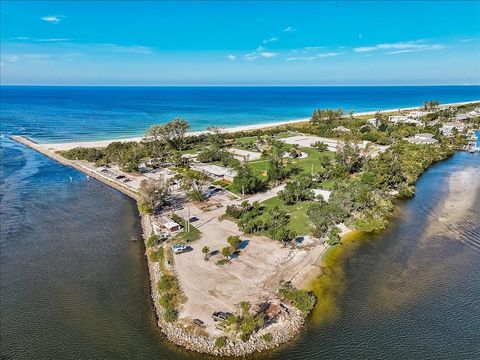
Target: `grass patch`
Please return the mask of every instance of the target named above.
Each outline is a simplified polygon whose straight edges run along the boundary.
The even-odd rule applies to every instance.
[[[222,348],[227,345],[226,344],[227,338],[224,336],[220,337],[218,337],[215,341],[215,347],[218,348]]]
[[[335,153],[327,151],[321,152],[313,148],[308,147],[306,148],[301,148],[301,152],[308,154],[308,157],[300,159],[292,159],[292,164],[300,168],[304,171],[310,173],[312,170],[313,165],[313,173],[318,172],[321,168],[321,164],[323,159],[332,159]]]
[[[159,240],[159,236],[155,234],[152,234],[147,241],[147,245],[148,247],[152,247],[152,246],[157,244]]]
[[[190,223],[189,230],[190,231],[185,231],[186,225],[186,220],[175,214],[172,215],[172,219],[176,222],[181,226],[183,230],[174,237],[173,240],[177,242],[184,243],[189,243],[195,241],[199,239],[201,235],[201,232],[196,227],[191,224]]]
[[[309,207],[316,202],[312,201],[299,202],[295,204],[291,205],[287,205],[277,196],[267,200],[261,203],[265,205],[265,211],[269,210],[268,209],[277,205],[282,208],[285,209],[288,214],[290,214],[290,222],[288,228],[295,231],[298,235],[309,234],[313,231],[314,227],[311,223],[306,213]]]
[[[267,342],[271,342],[273,339],[273,335],[272,337],[271,333],[267,333],[261,336],[262,340],[266,341]]]
[[[161,247],[157,250],[152,250],[149,255],[150,261],[155,262],[159,262],[162,266],[164,262],[164,249],[165,248]]]

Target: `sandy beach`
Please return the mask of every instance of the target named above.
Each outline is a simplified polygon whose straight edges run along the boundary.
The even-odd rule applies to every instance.
[[[76,147],[99,148],[105,147],[114,142],[130,142],[132,141],[137,142],[141,141],[144,137],[130,137],[128,138],[110,139],[90,141],[81,141],[58,143],[46,143],[42,145],[53,151],[59,151],[68,150]],[[225,128],[224,132],[230,133],[244,131],[248,131],[287,125],[296,124],[304,122],[308,122],[311,118],[303,118],[278,122],[255,124],[229,128]],[[397,109],[391,109],[375,111],[359,112],[352,115],[356,117],[368,115],[373,115],[378,112],[383,113],[387,113],[399,111],[406,111],[418,109],[419,105],[414,107],[409,107]],[[480,100],[475,101],[461,102],[455,103],[441,104],[442,107],[448,106],[469,104],[472,103],[480,102]],[[188,135],[199,135],[206,132],[206,130],[198,131],[189,132]]]

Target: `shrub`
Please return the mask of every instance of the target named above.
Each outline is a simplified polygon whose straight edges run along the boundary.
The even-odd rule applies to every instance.
[[[266,341],[267,342],[271,342],[273,339],[273,335],[272,337],[271,333],[267,333],[261,336],[262,340]]]
[[[172,307],[165,310],[163,314],[163,319],[167,322],[173,322],[176,320],[178,315],[176,310]]]
[[[150,247],[158,243],[159,239],[158,235],[154,234],[152,234],[147,241],[147,246]]]
[[[140,214],[152,214],[153,212],[153,210],[149,204],[143,201],[139,201],[137,204]]]
[[[156,251],[151,251],[149,257],[152,262],[158,262],[162,264],[164,260],[164,249],[165,248],[161,247]]]
[[[175,283],[175,277],[172,275],[162,275],[159,281],[158,282],[158,287],[159,289],[164,291],[172,289]]]
[[[410,186],[406,184],[401,184],[398,189],[399,196],[403,198],[411,198],[415,193],[415,186]]]
[[[215,341],[215,347],[218,348],[223,348],[226,344],[226,337],[224,336],[220,337],[218,337]]]
[[[335,245],[341,242],[340,231],[337,226],[333,226],[329,233],[328,238],[326,242],[330,245]]]
[[[310,292],[303,290],[297,289],[290,284],[288,282],[285,286],[280,289],[280,292],[283,297],[290,302],[306,316],[313,308],[315,304],[316,300],[315,296]]]

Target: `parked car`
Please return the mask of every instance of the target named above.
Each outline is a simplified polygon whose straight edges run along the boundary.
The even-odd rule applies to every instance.
[[[180,245],[174,245],[173,244],[172,249],[175,255],[176,254],[180,254],[189,251],[189,247],[188,246]]]
[[[201,320],[199,319],[195,319],[194,318],[193,323],[198,326],[203,326],[204,324],[205,323]]]
[[[229,316],[233,316],[233,314],[229,312],[217,311],[212,314],[212,319],[213,317],[214,321],[221,321],[226,320]]]

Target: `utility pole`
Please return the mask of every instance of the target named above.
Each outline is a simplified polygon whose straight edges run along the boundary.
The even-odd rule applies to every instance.
[[[190,232],[190,216],[189,205],[187,202],[187,213],[186,226],[185,228],[186,232]]]

